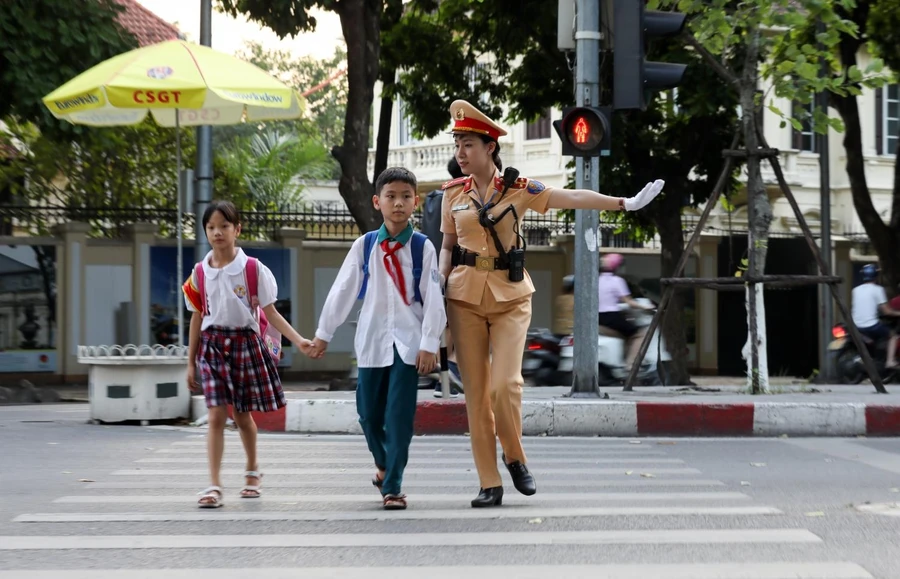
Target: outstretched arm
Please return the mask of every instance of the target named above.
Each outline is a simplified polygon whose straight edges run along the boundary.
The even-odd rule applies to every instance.
[[[272,325],[283,335],[287,337],[302,353],[308,354],[313,345],[312,341],[305,338],[298,333],[276,309],[274,303],[263,308],[267,318]]]
[[[660,179],[648,184],[632,198],[611,197],[594,191],[582,189],[566,189],[552,188],[548,204],[550,208],[561,209],[588,209],[604,211],[615,211],[619,210],[636,211],[648,205],[663,189],[665,182]]]

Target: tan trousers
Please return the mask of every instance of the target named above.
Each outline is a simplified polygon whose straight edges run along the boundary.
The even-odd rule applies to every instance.
[[[527,332],[531,319],[531,295],[506,302],[497,302],[490,289],[485,288],[481,304],[477,305],[455,300],[448,300],[447,304],[450,329],[455,338],[457,360],[465,390],[468,421],[474,459],[482,488],[494,488],[502,485],[497,459],[496,438],[500,440],[501,446],[508,462],[517,461],[526,464],[526,458],[521,439],[522,427],[522,361]]]

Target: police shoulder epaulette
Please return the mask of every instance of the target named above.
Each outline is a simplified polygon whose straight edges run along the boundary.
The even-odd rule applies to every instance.
[[[442,185],[442,189],[445,190],[452,187],[463,184],[468,178],[464,176],[452,180],[447,182]]]

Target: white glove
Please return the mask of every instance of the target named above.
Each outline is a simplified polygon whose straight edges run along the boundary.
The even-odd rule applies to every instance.
[[[658,179],[652,183],[648,183],[636,196],[624,199],[624,208],[628,211],[636,211],[641,209],[648,205],[656,197],[662,192],[665,182]]]

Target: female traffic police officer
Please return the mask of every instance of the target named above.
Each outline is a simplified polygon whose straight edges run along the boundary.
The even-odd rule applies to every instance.
[[[472,507],[488,507],[502,504],[503,489],[496,456],[496,436],[500,440],[504,460],[517,490],[526,496],[536,493],[535,480],[527,468],[521,439],[522,359],[527,330],[531,320],[531,295],[535,290],[528,273],[524,271],[524,241],[519,233],[519,222],[529,208],[543,214],[550,209],[637,210],[645,206],[661,192],[664,182],[656,180],[630,199],[605,196],[589,190],[571,190],[545,186],[541,182],[508,174],[501,178],[498,139],[507,132],[466,101],[456,100],[450,107],[457,160],[465,176],[448,182],[443,186],[442,221],[443,244],[440,254],[440,272],[445,280],[449,326],[456,343],[457,359],[463,380],[473,455],[480,479],[480,492],[472,502]]]

